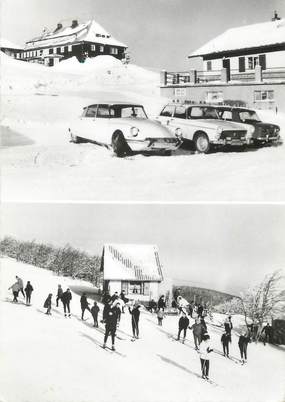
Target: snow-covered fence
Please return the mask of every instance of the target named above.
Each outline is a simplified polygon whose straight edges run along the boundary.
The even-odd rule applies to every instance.
[[[98,287],[101,281],[101,275],[100,270],[101,258],[96,255],[92,256],[69,245],[65,245],[64,247],[57,247],[32,241],[19,241],[10,237],[6,237],[0,241],[0,252],[1,254],[18,260],[25,263],[51,270],[59,275],[64,275],[89,280]]]

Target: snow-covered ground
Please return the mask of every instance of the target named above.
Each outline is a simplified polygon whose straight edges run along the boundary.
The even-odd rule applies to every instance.
[[[285,146],[266,148],[244,152],[219,152],[208,155],[199,155],[179,150],[170,157],[146,157],[139,155],[120,160],[105,149],[89,144],[70,144],[67,133],[68,123],[81,113],[82,107],[95,100],[125,100],[143,103],[150,117],[155,117],[161,108],[168,100],[159,96],[159,74],[134,65],[125,66],[111,56],[100,56],[81,64],[72,58],[52,68],[17,61],[1,54],[1,125],[2,131],[1,170],[1,196],[3,201],[52,201],[56,200],[139,201],[285,201]],[[280,113],[276,116],[270,112],[261,113],[266,121],[277,122],[281,127],[281,136],[285,131],[285,116]]]
[[[64,318],[61,304],[57,309],[54,303],[51,317],[44,314],[43,303],[48,294],[53,292],[53,303],[58,283],[73,289],[83,283],[68,278],[58,277],[51,272],[6,258],[1,258],[1,293],[0,297],[1,327],[0,398],[1,402],[118,402],[156,402],[169,401],[184,402],[188,401],[247,402],[283,402],[285,393],[284,383],[285,371],[284,349],[270,345],[256,344],[249,344],[248,353],[248,363],[243,366],[238,362],[237,334],[233,334],[230,350],[231,360],[222,356],[220,340],[222,329],[219,325],[223,320],[223,315],[215,315],[213,323],[208,323],[208,329],[215,352],[211,356],[210,371],[211,384],[201,379],[199,355],[194,349],[192,335],[189,330],[185,345],[173,340],[177,333],[177,317],[169,316],[164,320],[162,328],[157,326],[156,317],[147,312],[141,313],[140,326],[141,339],[131,343],[131,320],[128,311],[123,315],[117,335],[115,353],[101,349],[104,325],[100,323],[98,329],[93,328],[89,312],[85,313],[86,321],[81,321],[79,296],[74,293],[71,305],[72,319]],[[19,304],[12,303],[12,297],[8,287],[15,281],[15,275],[22,277],[25,283],[30,280],[35,290],[32,296],[32,305],[28,307],[24,304],[21,295]],[[240,317],[233,316],[234,327],[240,324]],[[83,282],[84,287],[92,289],[92,285]]]

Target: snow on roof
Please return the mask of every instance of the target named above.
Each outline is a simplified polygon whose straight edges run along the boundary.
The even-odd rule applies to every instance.
[[[78,25],[74,28],[68,27],[64,27],[54,32],[47,32],[43,33],[40,37],[37,37],[26,42],[25,50],[32,49],[41,47],[54,46],[61,46],[84,41],[110,45],[114,46],[127,47],[124,43],[120,42],[111,36],[103,27],[93,20]]]
[[[15,44],[12,42],[4,38],[0,38],[0,48],[15,49],[23,49],[23,46],[22,46]]]
[[[278,20],[233,28],[226,31],[222,34],[213,39],[192,53],[188,58],[202,56],[210,54],[241,49],[245,49],[285,43],[285,19]]]
[[[158,253],[158,249],[156,245],[134,244],[106,244],[103,249],[102,264],[101,268],[104,272],[104,280],[121,280],[144,281],[162,281],[163,278],[162,269]]]

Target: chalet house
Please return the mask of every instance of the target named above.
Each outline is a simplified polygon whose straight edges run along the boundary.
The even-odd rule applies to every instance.
[[[10,57],[15,57],[16,54],[21,54],[19,53],[23,51],[23,49],[22,47],[11,42],[5,39],[1,38],[0,41],[0,50]]]
[[[171,97],[174,101],[183,100],[190,100],[209,103],[241,103],[257,109],[273,109],[285,111],[285,19],[281,19],[275,14],[272,21],[234,28],[230,29],[207,43],[188,56],[190,62],[200,60],[202,68],[198,71],[190,68],[187,72],[170,72],[162,71],[161,76],[161,91],[163,96]]]
[[[148,301],[153,298],[158,300],[159,292],[159,286],[163,279],[162,268],[157,247],[153,245],[135,244],[106,244],[103,249],[101,267],[101,271],[103,271],[103,287],[104,291],[108,290],[112,294],[117,291],[120,294],[123,289],[128,298],[143,301]]]
[[[45,29],[41,35],[26,42],[25,48],[22,52],[16,53],[16,58],[24,61],[41,63],[51,67],[62,60],[75,56],[81,63],[88,57],[94,57],[100,55],[111,55],[120,60],[124,58],[127,47],[124,43],[120,42],[114,38],[101,26],[93,20],[79,24],[77,20],[73,20],[71,26],[63,26],[60,22],[57,26],[51,33]]]

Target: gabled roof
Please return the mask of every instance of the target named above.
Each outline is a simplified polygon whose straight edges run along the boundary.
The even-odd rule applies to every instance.
[[[139,281],[162,281],[163,279],[162,269],[158,253],[158,249],[156,245],[134,244],[106,244],[103,249],[101,271],[104,271],[104,280],[116,280]]]
[[[18,45],[13,43],[6,39],[2,38],[0,38],[0,48],[14,49],[19,50],[23,49],[23,46]]]
[[[111,36],[103,27],[93,20],[88,21],[88,22],[80,24],[73,28],[69,27],[63,27],[53,32],[45,32],[40,36],[30,40],[26,42],[25,50],[27,50],[41,47],[54,46],[62,46],[75,43],[84,41],[88,42],[111,45],[112,46],[117,46],[126,48],[128,47],[124,43],[120,42]]]
[[[226,31],[222,34],[213,39],[192,53],[189,58],[208,55],[218,53],[237,50],[255,48],[280,44],[285,44],[285,19],[278,20],[233,28]]]

